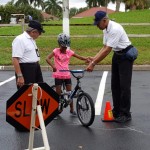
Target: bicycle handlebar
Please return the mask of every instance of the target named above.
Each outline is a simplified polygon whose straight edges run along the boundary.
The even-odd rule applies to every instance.
[[[84,76],[84,72],[87,70],[58,70],[61,72],[71,72],[71,73],[74,77],[79,79],[83,77]],[[83,76],[78,76],[74,75],[77,73],[81,73],[82,75]]]
[[[78,73],[82,73],[86,71],[87,70],[58,70],[61,72],[65,72]]]

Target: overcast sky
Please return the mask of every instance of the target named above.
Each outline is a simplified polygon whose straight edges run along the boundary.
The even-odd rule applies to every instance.
[[[87,0],[69,0],[69,6],[70,8],[74,7],[78,8],[85,7],[88,5],[84,2]],[[115,4],[110,3],[108,6],[109,9],[115,10]],[[2,5],[7,3],[8,2],[12,0],[0,0],[0,4]],[[125,10],[124,4],[121,4],[120,11],[124,11],[124,8]]]
[[[72,7],[78,7],[76,8],[85,7],[88,5],[84,2],[87,0],[69,0],[70,9]]]
[[[78,7],[76,8],[82,7],[86,7],[87,6],[85,2],[85,0],[69,0],[70,7]],[[0,0],[0,4],[2,5],[7,3],[8,2],[12,0]]]

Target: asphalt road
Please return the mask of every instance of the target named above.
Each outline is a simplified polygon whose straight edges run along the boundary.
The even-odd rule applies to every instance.
[[[57,120],[54,120],[49,124],[46,127],[47,134],[50,147],[51,150],[110,150],[149,150],[150,144],[150,113],[149,109],[150,105],[150,71],[133,71],[132,90],[132,105],[131,109],[132,115],[132,121],[122,124],[117,123],[113,122],[102,122],[101,119],[103,116],[104,109],[106,101],[108,100],[112,103],[110,84],[110,72],[109,70],[106,82],[103,100],[102,104],[101,115],[96,115],[94,123],[88,128],[83,127],[78,120],[78,118],[70,116],[69,112],[69,108],[66,108],[58,118]],[[6,102],[16,91],[15,80],[10,81],[4,84],[1,83],[14,76],[14,71],[0,71],[0,150],[22,150],[28,148],[29,132],[19,132],[12,126],[6,122]],[[82,83],[82,87],[85,91],[89,93],[93,99],[94,103],[96,102],[100,82],[102,78],[103,71],[95,71],[91,73],[85,73],[85,78],[81,79]],[[41,131],[35,131],[34,148],[41,147],[43,146]],[[44,81],[51,85],[54,83],[51,77],[51,72],[47,71],[43,71]],[[75,84],[75,80],[73,78],[73,85]]]

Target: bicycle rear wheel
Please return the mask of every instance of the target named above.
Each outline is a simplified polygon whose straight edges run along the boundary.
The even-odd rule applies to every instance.
[[[84,92],[82,93],[81,93],[77,99],[76,107],[77,111],[77,114],[79,119],[83,126],[87,127],[91,125],[94,121],[95,117],[95,110],[93,101],[90,95]]]

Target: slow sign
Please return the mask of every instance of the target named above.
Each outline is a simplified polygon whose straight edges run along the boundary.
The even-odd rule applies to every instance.
[[[30,129],[31,116],[32,104],[32,90],[33,84],[31,85],[25,85],[21,88],[7,101],[6,112],[6,121],[16,128],[17,129],[21,131],[29,131]],[[39,83],[38,94],[38,99],[39,97],[38,104],[41,104],[43,116],[45,124],[46,125],[52,121],[54,117],[58,114],[59,97],[58,95],[48,84],[44,83]],[[39,127],[39,122],[37,114],[36,117],[36,124],[35,122],[36,127]]]

